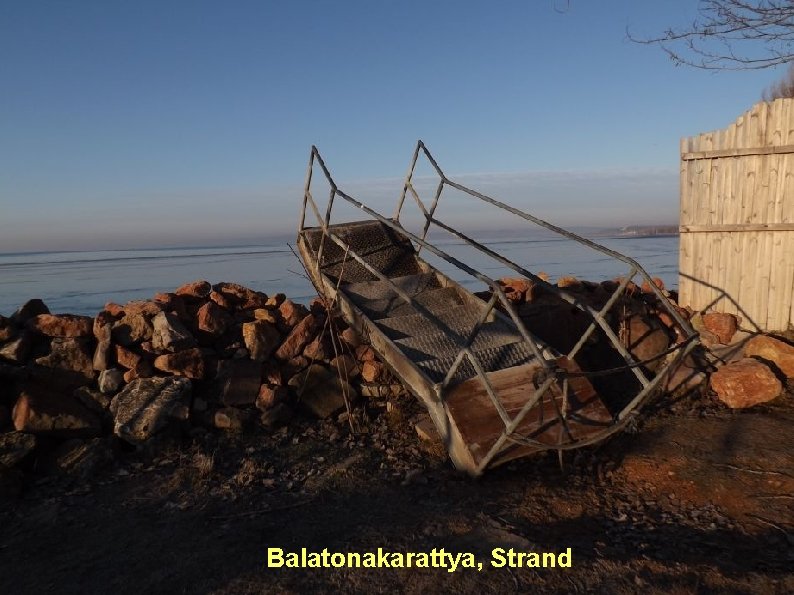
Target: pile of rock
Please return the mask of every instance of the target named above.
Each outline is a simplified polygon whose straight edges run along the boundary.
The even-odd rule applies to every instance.
[[[654,278],[653,283],[672,303],[678,314],[698,332],[703,349],[694,353],[670,370],[665,386],[668,391],[709,386],[721,402],[732,408],[745,408],[770,401],[784,393],[786,381],[794,379],[794,346],[774,336],[749,332],[740,328],[741,320],[732,314],[719,312],[695,313],[676,304],[677,293],[666,291],[661,280]],[[649,283],[638,286],[630,281],[607,321],[636,360],[651,362],[645,368],[654,373],[663,362],[663,358],[655,359],[672,345],[684,341],[685,335],[668,311],[662,307]],[[592,320],[579,309],[562,300],[544,284],[521,278],[504,278],[499,281],[507,297],[516,307],[519,315],[537,336],[564,353],[573,346]],[[559,278],[557,285],[597,311],[601,309],[621,282],[621,278],[599,283],[580,280],[567,276]],[[541,280],[548,283],[548,276],[540,272]]]
[[[142,445],[168,429],[185,425],[234,430],[258,424],[270,429],[287,423],[297,409],[322,419],[341,411],[362,393],[372,393],[368,385],[386,380],[388,375],[372,349],[339,319],[331,317],[319,298],[307,308],[279,294],[269,296],[234,283],[195,282],[179,287],[175,292],[158,294],[151,300],[108,305],[94,317],[50,313],[42,300],[30,300],[9,318],[0,318],[0,472],[19,465],[31,457],[42,439],[48,446],[72,439],[84,440],[111,434],[129,444]]]

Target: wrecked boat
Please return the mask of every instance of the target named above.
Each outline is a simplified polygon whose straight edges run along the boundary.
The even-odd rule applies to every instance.
[[[338,187],[317,148],[312,146],[306,179],[297,240],[300,255],[316,289],[335,303],[346,320],[368,341],[397,378],[425,406],[455,466],[473,476],[511,460],[546,450],[564,451],[601,442],[624,427],[659,389],[662,378],[696,346],[696,333],[637,261],[448,179],[421,139],[415,148],[394,215],[387,218]],[[580,291],[555,285],[439,219],[435,213],[447,187],[508,213],[518,221],[540,227],[622,263],[628,270],[598,302],[584,298]],[[645,281],[658,309],[665,312],[676,327],[678,341],[649,360],[639,359],[625,335],[626,317],[614,312],[625,305],[624,296],[635,287],[634,279]],[[438,230],[475,249],[478,253],[524,277],[546,296],[533,310],[517,308],[500,283],[429,239],[429,230]],[[423,201],[412,180],[419,159],[426,159],[439,180],[431,202]],[[420,256],[422,249],[481,284],[486,291],[474,293]],[[576,314],[575,333],[558,340],[553,317],[537,317],[538,312],[554,312],[556,307]],[[411,200],[418,209],[423,231],[414,234],[401,223],[401,214]],[[335,221],[334,206],[339,199],[360,210],[366,218],[353,221]],[[321,212],[313,191],[318,166],[328,186],[328,200]],[[306,225],[307,215],[315,217],[312,225]]]

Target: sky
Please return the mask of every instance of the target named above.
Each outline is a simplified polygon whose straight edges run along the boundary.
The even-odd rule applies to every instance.
[[[449,177],[562,226],[615,226],[677,222],[679,138],[724,127],[759,100],[764,89],[783,74],[778,70],[711,73],[674,65],[660,49],[630,42],[625,32],[652,35],[692,21],[698,2],[679,0],[535,0],[513,1],[426,0],[244,1],[0,0],[0,252],[256,243],[296,230],[310,147],[317,144],[339,187],[386,214],[392,214],[417,138],[423,140]],[[484,228],[506,225],[465,197],[451,193],[444,205],[453,220],[476,222]],[[416,185],[427,193],[435,186],[430,168],[420,163]],[[313,193],[324,206],[327,188],[317,170]]]

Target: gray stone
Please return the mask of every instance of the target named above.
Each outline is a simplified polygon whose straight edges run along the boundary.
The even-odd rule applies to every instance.
[[[36,364],[51,368],[57,368],[78,373],[89,379],[93,379],[94,373],[92,348],[93,338],[62,338],[58,337],[51,340],[50,354],[36,359]]]
[[[32,342],[29,332],[23,332],[15,338],[1,345],[0,346],[0,358],[19,363],[24,363],[29,355]]]
[[[291,419],[293,415],[293,410],[286,403],[280,402],[268,410],[262,413],[260,417],[260,424],[267,429],[274,429],[286,425]]]
[[[113,368],[101,371],[98,380],[98,387],[100,392],[104,394],[113,394],[117,392],[123,384],[123,372],[117,368]]]
[[[89,478],[104,466],[112,461],[112,452],[105,439],[100,438],[86,441],[80,440],[70,440],[63,443],[53,452],[51,460],[55,471],[78,480],[85,480]]]
[[[295,390],[301,405],[311,414],[321,419],[327,418],[345,407],[345,395],[352,402],[357,396],[355,389],[347,382],[339,378],[335,372],[319,364],[314,364],[290,378],[288,385]]]
[[[176,315],[169,312],[161,312],[152,319],[153,330],[152,337],[152,344],[154,349],[159,353],[168,351],[172,352],[184,350],[196,346],[196,340],[185,327]]]
[[[249,406],[255,403],[259,392],[261,381],[261,365],[248,359],[224,361],[219,367],[218,378],[221,388],[221,402],[227,406]]]
[[[16,324],[21,325],[25,324],[29,320],[41,314],[49,314],[50,312],[48,308],[41,299],[36,298],[27,301],[12,315],[12,319]]]
[[[177,377],[135,379],[116,395],[111,403],[110,410],[114,418],[114,434],[132,444],[142,444],[169,425],[176,418],[184,418],[189,402],[192,384],[189,379]]]
[[[32,453],[36,445],[36,437],[30,434],[19,432],[10,432],[0,434],[0,469],[5,468],[9,469],[19,464]]]

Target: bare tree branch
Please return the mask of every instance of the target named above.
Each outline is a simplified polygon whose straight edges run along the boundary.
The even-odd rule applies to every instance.
[[[712,70],[736,70],[769,68],[794,61],[794,0],[700,0],[698,8],[699,16],[688,26],[680,29],[670,28],[657,37],[640,37],[627,30],[627,37],[634,42],[649,45],[658,45],[677,64]]]

